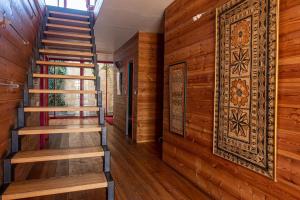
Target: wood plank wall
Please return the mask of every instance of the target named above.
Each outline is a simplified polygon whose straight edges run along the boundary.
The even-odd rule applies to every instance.
[[[278,163],[277,168],[278,182],[274,182],[245,168],[227,161],[212,154],[213,118],[215,38],[215,8],[228,0],[177,0],[166,9],[165,26],[165,51],[164,84],[164,134],[163,157],[164,161],[174,168],[212,197],[216,199],[245,199],[250,200],[273,199],[282,199],[287,200],[300,198],[300,112],[300,22],[300,1],[290,0],[282,0],[280,4],[280,31],[279,84],[278,137]],[[188,65],[187,110],[187,133],[185,139],[169,133],[168,66],[179,61],[186,61]],[[196,22],[192,22],[192,16],[206,11],[212,11]]]
[[[138,73],[138,86],[137,109],[137,138],[136,138],[138,142],[148,142],[157,140],[162,135],[163,101],[163,35],[159,34],[143,33],[139,33],[139,50]]]
[[[44,12],[45,5],[43,0],[0,0],[0,18],[1,20],[4,12],[6,13],[6,18],[10,20],[13,25],[19,32],[25,40],[29,41],[29,45],[24,45],[22,40],[10,26],[0,27],[0,127],[1,131],[0,136],[0,154],[2,159],[7,153],[10,141],[10,129],[15,126],[16,118],[16,109],[22,100],[23,85],[24,85],[26,78],[26,73],[29,66],[29,59],[32,54],[32,50],[39,23]],[[15,88],[2,84],[17,84],[20,88]],[[1,171],[1,181],[2,179],[2,169]],[[1,163],[0,168],[2,168],[2,161]]]
[[[124,133],[126,133],[126,120],[127,98],[128,100],[127,93],[127,85],[128,81],[127,77],[128,69],[128,63],[133,61],[134,65],[133,74],[134,74],[133,79],[133,87],[136,88],[137,84],[137,77],[138,55],[138,33],[137,33],[121,47],[114,53],[114,62],[120,62],[121,64],[119,70],[123,75],[123,80],[122,85],[123,87],[121,95],[117,95],[117,84],[114,84],[114,125]],[[136,120],[136,97],[134,94],[133,103],[133,109],[134,123]],[[134,135],[136,135],[136,125],[133,128]],[[117,77],[115,73],[115,82]]]
[[[116,88],[115,86],[114,105],[114,123],[120,129],[125,132],[126,130],[126,118],[127,96],[127,88],[128,78],[127,71],[129,62],[133,60],[134,66],[133,87],[137,94],[134,94],[133,99],[134,126],[133,127],[133,140],[138,143],[155,141],[158,137],[162,135],[162,118],[163,76],[163,36],[160,34],[139,32],[118,50],[115,52],[114,61],[121,61],[122,65],[121,71],[124,72],[123,77],[123,82],[124,88],[122,96],[116,95]]]

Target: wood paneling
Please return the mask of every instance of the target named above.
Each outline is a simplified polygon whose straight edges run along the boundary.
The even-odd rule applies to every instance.
[[[299,120],[300,112],[299,108],[300,100],[299,94],[300,78],[300,54],[299,50],[300,38],[300,15],[298,11],[300,7],[300,1],[287,0],[281,1],[280,8],[279,81],[278,136],[278,162],[277,169],[278,181],[274,182],[245,168],[232,163],[212,154],[213,122],[214,78],[215,32],[215,8],[228,0],[211,1],[207,0],[177,0],[166,9],[165,26],[165,56],[164,79],[164,133],[163,160],[215,199],[251,199],[255,200],[266,199],[299,199],[300,195],[300,125]],[[180,61],[186,61],[188,66],[186,138],[179,137],[169,132],[168,66]],[[193,22],[192,16],[208,11],[200,20]]]
[[[118,50],[115,53],[114,60],[122,63],[121,71],[123,72],[123,77],[124,92],[122,96],[116,95],[116,85],[115,88],[114,111],[114,121],[115,125],[125,132],[126,126],[127,89],[128,78],[127,71],[129,62],[133,61],[134,65],[133,74],[133,112],[134,118],[133,139],[136,143],[155,141],[162,134],[162,106],[163,88],[162,84],[163,80],[163,38],[161,34],[139,32]]]
[[[116,62],[120,62],[121,64],[119,71],[124,74],[123,75],[123,90],[121,95],[117,95],[117,84],[114,84],[114,125],[118,128],[123,132],[126,132],[126,122],[127,96],[127,84],[128,80],[127,77],[128,65],[129,61],[134,63],[133,72],[133,87],[136,88],[137,86],[137,78],[136,73],[137,75],[138,53],[138,34],[136,34],[119,49],[114,53],[114,61]],[[136,95],[134,95],[133,102],[133,107],[134,111],[133,113],[134,119],[134,123],[136,120]],[[133,127],[133,132],[136,133],[136,126]],[[117,78],[115,74],[115,81],[116,79]]]
[[[138,50],[139,54],[138,67],[138,84],[137,107],[137,134],[136,138],[137,142],[145,142],[154,141],[162,135],[162,125],[163,91],[163,35],[157,34],[143,33],[139,33],[139,45]]]
[[[5,27],[0,27],[0,106],[0,126],[1,130],[0,145],[0,154],[2,159],[7,153],[10,135],[10,129],[15,126],[16,118],[16,109],[22,99],[23,86],[26,79],[26,73],[29,66],[29,60],[32,53],[32,49],[35,43],[34,41],[39,25],[42,13],[44,13],[44,4],[42,0],[30,0],[26,1],[22,0],[12,0],[14,1],[0,0],[0,15],[2,19],[2,12],[6,12],[6,18],[11,21],[12,26],[16,29],[29,44],[25,46],[22,40],[10,25]],[[31,142],[33,140],[24,138],[23,141],[27,142]],[[9,84],[18,84],[18,88],[13,87]],[[26,147],[27,143],[22,146]]]

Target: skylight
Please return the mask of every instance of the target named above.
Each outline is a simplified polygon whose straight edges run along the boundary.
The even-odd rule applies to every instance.
[[[54,6],[58,6],[58,0],[45,0],[46,5]]]
[[[67,8],[75,9],[80,10],[84,10],[86,11],[87,9],[86,4],[86,0],[67,0]]]
[[[85,11],[87,10],[86,1],[86,0],[45,0],[46,5],[55,6],[64,7],[64,3],[65,3],[64,1],[66,1],[66,6],[68,7],[66,8],[81,10],[85,10]],[[95,1],[93,0],[91,0],[91,4],[95,4]]]

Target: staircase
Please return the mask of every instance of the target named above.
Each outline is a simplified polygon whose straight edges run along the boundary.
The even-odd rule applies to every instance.
[[[4,161],[4,183],[2,188],[1,199],[6,200],[19,199],[73,192],[103,188],[106,188],[107,194],[107,199],[114,200],[114,182],[110,173],[110,152],[107,145],[107,130],[105,126],[104,116],[104,112],[102,108],[102,95],[100,91],[100,82],[96,51],[94,32],[94,17],[92,13],[83,11],[48,6],[38,36],[36,47],[32,64],[28,73],[28,83],[24,90],[24,101],[18,109],[18,118],[17,129],[11,131],[11,147],[10,154]],[[18,164],[42,162],[75,159],[83,158],[87,159],[99,157],[103,159],[103,172],[98,174],[89,174],[74,176],[61,177],[39,180],[27,180],[20,182],[14,182],[14,166]],[[80,133],[97,132],[101,135],[101,147],[90,147],[66,149],[48,149],[32,151],[20,151],[21,147],[21,137],[29,135],[73,133],[75,132]],[[25,114],[36,112],[54,112],[75,111],[93,111],[98,113],[98,125],[80,125],[50,126],[30,127],[26,126]],[[54,107],[30,106],[30,94],[53,94],[94,94],[97,99],[97,106],[63,107]],[[38,89],[33,89],[33,79],[66,79],[93,80],[95,83],[95,90],[60,90]],[[44,66],[70,67],[94,69],[94,76],[64,75],[33,73]],[[84,60],[84,63],[66,62],[56,62],[63,58],[69,60]]]

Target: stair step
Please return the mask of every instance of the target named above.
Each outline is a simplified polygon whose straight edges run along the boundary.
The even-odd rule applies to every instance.
[[[96,132],[100,132],[101,131],[101,127],[98,125],[61,125],[59,126],[50,126],[30,127],[25,127],[19,130],[18,131],[18,135],[30,135],[49,134],[70,133]]]
[[[68,56],[62,57],[58,55],[49,55],[47,56],[49,60],[57,61],[59,62],[63,60],[61,59],[70,61],[75,62],[86,62],[91,63],[93,62],[92,57],[76,57]]]
[[[94,76],[86,76],[70,75],[65,75],[49,74],[41,74],[33,73],[33,78],[41,78],[58,79],[71,79],[88,80],[96,80],[96,77]]]
[[[49,11],[49,14],[52,15],[57,15],[69,17],[76,17],[84,19],[88,19],[91,17],[86,15],[81,15],[69,13],[62,12],[56,11]]]
[[[91,43],[75,42],[68,42],[57,40],[48,40],[44,39],[43,41],[42,39],[42,43],[43,43],[47,46],[53,45],[55,46],[59,45],[64,46],[79,47],[84,47],[91,48],[93,45]]]
[[[77,34],[65,32],[53,31],[44,31],[44,34],[54,36],[63,38],[78,39],[91,39],[92,37],[91,35],[83,34]]]
[[[2,196],[2,200],[11,200],[36,197],[50,195],[81,191],[96,189],[105,188],[109,185],[108,184],[104,173],[98,173],[96,174],[89,174],[73,176],[63,177],[59,177],[47,179],[35,180],[31,180],[16,182],[11,183],[6,190]]]
[[[94,68],[95,65],[91,63],[91,64],[76,63],[66,62],[59,62],[43,61],[36,61],[36,64],[41,65],[45,65],[58,66],[73,67],[79,67],[90,68]]]
[[[12,157],[11,162],[13,164],[27,163],[40,162],[48,161],[61,160],[73,159],[88,158],[100,157],[104,156],[104,152],[102,148],[103,147],[86,147],[84,148],[60,149],[49,149],[45,150],[29,151],[23,151],[19,152]]]
[[[76,14],[67,13],[63,12],[55,11],[49,11],[49,14],[52,15],[56,15],[68,17],[74,17],[83,19],[87,20],[85,19],[89,19],[89,16]]]
[[[24,108],[24,112],[62,112],[83,111],[89,111],[91,112],[96,111],[94,112],[99,111],[99,108],[95,106],[87,106],[77,107],[71,106],[73,107],[69,107],[65,106],[67,107],[26,107]]]
[[[48,23],[47,22],[46,27],[51,28],[56,28],[69,30],[74,31],[74,30],[81,31],[85,31],[89,32],[92,30],[89,28],[74,26],[64,25],[56,24]]]
[[[43,54],[54,55],[69,56],[73,56],[78,57],[76,56],[83,57],[93,57],[93,53],[88,52],[74,51],[59,50],[47,49],[40,49],[39,52]]]
[[[48,20],[53,21],[59,22],[72,23],[80,24],[85,25],[89,25],[90,23],[91,22],[76,20],[67,19],[52,17],[48,17]]]
[[[97,94],[97,91],[95,90],[56,90],[40,89],[29,89],[29,93],[32,94]]]

